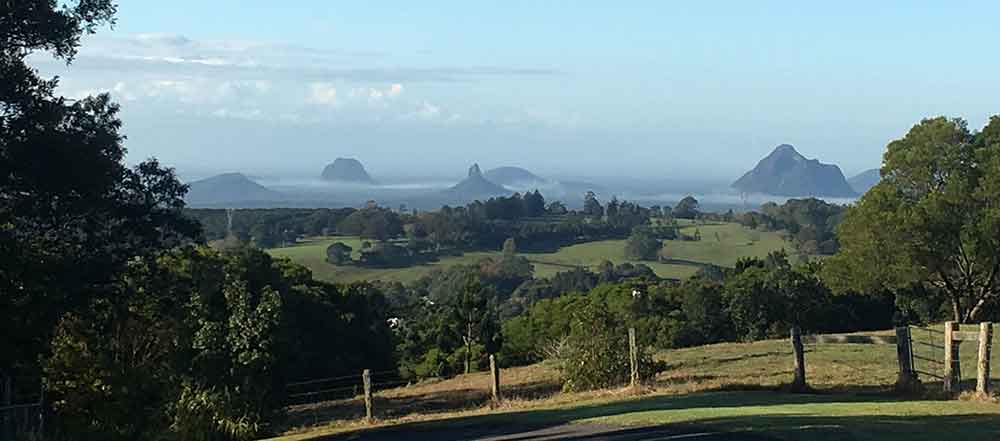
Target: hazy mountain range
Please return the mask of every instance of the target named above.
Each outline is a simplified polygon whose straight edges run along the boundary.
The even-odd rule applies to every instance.
[[[878,181],[878,170],[865,171],[847,181],[837,166],[806,158],[788,144],[779,146],[733,184],[674,180],[640,180],[627,176],[581,179],[556,179],[539,175],[523,167],[501,166],[484,171],[474,163],[460,181],[434,178],[417,181],[388,176],[377,182],[360,161],[353,158],[338,158],[323,168],[318,178],[256,178],[237,173],[229,173],[191,182],[187,202],[191,207],[324,207],[359,206],[371,199],[385,206],[433,209],[445,204],[458,205],[495,196],[538,190],[549,200],[560,200],[572,207],[581,206],[584,192],[594,191],[602,201],[614,196],[650,205],[675,203],[686,195],[696,195],[704,205],[718,208],[750,209],[765,201],[780,201],[784,198],[810,196],[849,200],[864,192]]]

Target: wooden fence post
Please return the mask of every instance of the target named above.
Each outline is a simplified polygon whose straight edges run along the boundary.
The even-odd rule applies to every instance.
[[[791,328],[791,338],[794,354],[794,379],[792,385],[792,389],[796,391],[802,391],[807,388],[806,383],[805,372],[804,349],[801,336],[801,330],[797,325]]]
[[[371,377],[369,369],[364,369],[362,375],[364,391],[364,397],[366,412],[366,422],[371,423],[373,420],[373,409],[371,385]]]
[[[630,371],[630,385],[633,389],[639,386],[638,352],[636,337],[636,332],[635,328],[628,328],[629,343]]]
[[[992,334],[992,323],[986,322],[982,322],[980,326],[978,354],[977,393],[984,395],[988,395],[990,391],[990,365]]]
[[[954,332],[959,329],[959,325],[952,321],[945,322],[944,345],[944,363],[943,388],[945,393],[952,393],[957,391],[961,377],[960,370],[959,347],[954,338]]]
[[[500,387],[500,371],[496,362],[495,355],[491,354],[489,357],[491,377],[491,394],[492,402],[495,406],[499,404],[501,400]]]
[[[896,327],[897,349],[897,354],[899,370],[896,387],[901,390],[907,390],[914,386],[917,380],[913,367],[912,348],[912,344],[909,326]]]
[[[13,405],[13,377],[9,376],[4,376],[4,382],[3,389],[4,393],[3,400],[3,405],[8,406]]]

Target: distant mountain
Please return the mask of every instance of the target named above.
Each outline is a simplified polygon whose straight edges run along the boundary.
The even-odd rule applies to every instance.
[[[188,193],[185,199],[189,205],[198,205],[247,202],[254,201],[271,201],[280,199],[284,196],[257,183],[240,173],[227,173],[196,181],[190,183]]]
[[[860,194],[863,194],[880,182],[881,178],[879,169],[871,169],[860,173],[857,175],[849,179],[848,182],[855,191]]]
[[[542,178],[523,168],[507,166],[492,169],[485,172],[484,177],[488,180],[495,183],[506,186],[510,186],[521,187],[547,183],[546,179]]]
[[[758,193],[779,196],[853,197],[858,195],[848,183],[838,166],[830,164],[824,164],[815,159],[808,159],[797,152],[793,146],[786,144],[781,144],[773,152],[759,162],[755,167],[733,183],[732,187],[746,193]]]
[[[449,194],[456,197],[472,199],[472,198],[493,196],[510,194],[511,192],[502,186],[486,179],[483,175],[478,164],[473,164],[468,171],[468,177],[449,189],[445,190]]]
[[[334,162],[326,166],[322,172],[321,179],[325,181],[343,182],[373,185],[375,182],[366,171],[361,162],[353,158],[337,158]]]

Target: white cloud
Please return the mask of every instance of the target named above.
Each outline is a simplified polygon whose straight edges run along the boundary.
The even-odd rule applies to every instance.
[[[439,107],[427,102],[423,102],[420,106],[416,113],[416,115],[422,118],[427,119],[432,119],[436,118],[441,115],[441,111],[440,107]]]
[[[398,83],[394,83],[383,89],[375,87],[355,87],[350,89],[348,96],[352,98],[366,99],[370,105],[384,105],[385,99],[395,99],[400,97],[403,91],[403,85]]]
[[[212,116],[223,118],[227,118],[251,120],[261,120],[266,118],[262,110],[258,109],[241,109],[233,110],[225,108],[221,108],[212,112]]]
[[[331,106],[337,105],[337,90],[331,83],[327,83],[314,83],[310,85],[310,94],[307,100],[310,103]]]

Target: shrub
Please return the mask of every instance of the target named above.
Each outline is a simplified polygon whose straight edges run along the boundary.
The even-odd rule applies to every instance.
[[[571,325],[571,330],[567,340],[561,367],[564,383],[564,389],[576,391],[622,386],[628,383],[630,378],[629,344],[626,324],[607,310],[606,305],[596,302],[591,302],[575,313]],[[640,343],[639,356],[639,369],[640,379],[649,379],[656,373],[656,367],[649,353],[643,350]]]
[[[660,250],[662,246],[662,242],[649,234],[640,230],[636,230],[627,239],[624,252],[626,258],[640,260],[657,260],[657,254]]]

